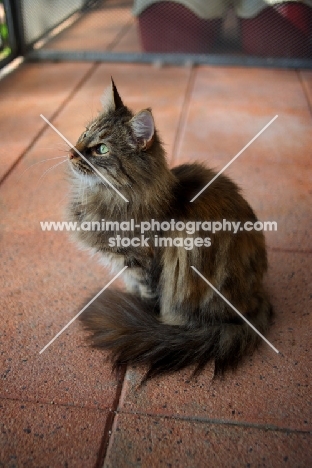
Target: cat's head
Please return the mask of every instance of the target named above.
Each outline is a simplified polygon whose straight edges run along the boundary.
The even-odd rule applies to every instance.
[[[107,185],[106,180],[117,188],[128,187],[135,188],[136,185],[150,182],[152,174],[158,172],[161,165],[166,164],[163,151],[155,130],[154,120],[150,109],[145,109],[134,115],[123,103],[115,85],[112,79],[111,85],[105,92],[102,99],[103,111],[89,124],[76,143],[75,149],[71,149],[69,155],[69,161],[75,175],[89,183]]]

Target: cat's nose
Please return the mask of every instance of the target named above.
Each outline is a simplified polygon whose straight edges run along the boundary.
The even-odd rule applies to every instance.
[[[77,159],[78,157],[78,155],[74,149],[72,148],[69,152],[68,159],[69,157],[69,160]]]

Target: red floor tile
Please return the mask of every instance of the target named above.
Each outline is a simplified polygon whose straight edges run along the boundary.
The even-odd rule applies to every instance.
[[[222,68],[200,67],[196,73],[193,90],[189,98],[188,111],[184,114],[185,119],[178,154],[178,161],[201,159],[213,166],[223,166],[245,147],[258,132],[278,114],[277,119],[239,158],[234,164],[242,164],[247,158],[253,162],[259,161],[267,163],[271,161],[311,165],[311,117],[306,97],[297,74],[291,71],[233,68]]]
[[[224,172],[233,179],[241,188],[243,194],[255,211],[260,221],[275,221],[277,225],[277,231],[265,232],[268,246],[273,248],[312,252],[311,242],[309,233],[312,228],[312,209],[310,201],[311,197],[312,171],[300,164],[286,162],[281,163],[274,160],[269,163],[246,161],[235,161],[231,167]]]
[[[312,138],[311,117],[306,98],[296,72],[264,70],[199,68],[195,78],[193,90],[189,98],[188,110],[184,115],[183,129],[177,147],[177,156],[173,163],[201,161],[218,172],[236,156],[264,127],[277,114],[278,118],[223,172],[229,176],[242,188],[243,193],[258,215],[261,220],[272,220],[278,222],[278,233],[267,233],[269,246],[289,249],[312,250],[309,235],[312,217],[310,198],[311,194]]]
[[[277,431],[267,428],[246,427],[241,425],[213,424],[208,421],[196,421],[162,418],[139,415],[122,414],[117,417],[107,456],[104,464],[104,468],[124,468],[129,466],[185,468],[193,467],[204,468],[208,466],[219,468],[229,466],[233,467],[252,466],[279,468],[286,466],[308,467],[312,455],[311,446],[311,434]]]
[[[0,82],[1,113],[0,118],[0,138],[1,142],[0,155],[1,168],[0,178],[6,173],[31,143],[36,136],[44,127],[44,123],[39,114],[44,112],[47,118],[51,117],[67,99],[73,90],[93,66],[92,64],[65,64],[61,67],[57,64],[26,64],[21,66],[17,73],[10,74]]]
[[[1,261],[5,278],[5,282],[2,288],[2,305],[0,314],[3,325],[0,341],[2,356],[3,377],[0,393],[1,398],[17,398],[26,400],[105,408],[113,408],[117,386],[116,376],[111,373],[110,363],[105,362],[105,354],[93,351],[85,344],[83,331],[76,321],[42,354],[38,353],[81,309],[108,281],[108,277],[92,261],[69,245],[67,238],[58,236],[47,236],[43,233],[39,234],[30,228],[27,232],[9,232],[1,238],[6,245],[6,252],[1,254]]]
[[[0,400],[0,411],[1,417],[0,454],[1,466],[10,467],[25,466],[41,468],[46,467],[59,467],[63,466],[79,468],[94,467],[98,459],[107,415],[105,411],[65,406],[58,406],[51,404],[42,404],[8,400]]]

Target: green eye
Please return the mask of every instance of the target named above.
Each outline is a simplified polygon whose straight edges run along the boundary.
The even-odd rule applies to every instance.
[[[109,152],[109,151],[106,145],[105,144],[101,144],[97,146],[95,150],[97,154],[103,155]]]

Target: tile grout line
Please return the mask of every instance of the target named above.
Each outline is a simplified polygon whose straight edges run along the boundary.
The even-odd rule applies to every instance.
[[[93,64],[78,82],[77,84],[69,93],[52,114],[49,118],[52,121],[60,114],[63,109],[71,100],[84,83],[85,83],[94,72],[99,65],[97,62]],[[22,160],[38,141],[44,133],[48,127],[48,124],[44,124],[43,126],[32,139],[31,141],[16,160],[6,172],[0,180],[0,185],[6,180]]]
[[[76,409],[83,409],[111,414],[111,424],[106,423],[105,428],[107,430],[106,439],[106,447],[105,454],[101,452],[106,455],[108,445],[108,440],[110,437],[110,430],[117,415],[141,416],[149,418],[162,418],[168,420],[192,422],[204,424],[224,425],[255,429],[269,431],[275,431],[285,433],[291,433],[312,434],[312,429],[307,429],[307,430],[276,426],[272,424],[249,423],[244,421],[236,421],[215,419],[211,419],[198,416],[183,416],[176,414],[169,415],[167,414],[156,414],[137,411],[132,411],[118,410],[118,406],[122,392],[126,371],[125,369],[119,377],[119,381],[117,387],[116,397],[113,404],[114,404],[115,409],[102,408],[85,405],[80,405],[65,403],[53,403],[53,405],[47,401],[17,398],[9,398],[0,396],[0,400],[7,400],[15,402],[34,404],[41,404],[46,406],[65,407]],[[102,468],[105,456],[104,455],[104,457],[98,457],[98,461],[94,468]],[[103,436],[101,446],[104,450],[104,438]]]
[[[264,431],[273,431],[285,433],[297,433],[309,435],[312,435],[312,430],[310,429],[305,430],[301,429],[295,429],[284,427],[276,426],[272,424],[264,424],[250,423],[243,421],[237,421],[214,419],[205,418],[197,416],[190,416],[172,415],[147,413],[138,411],[117,411],[117,415],[140,416],[150,418],[160,419],[162,418],[168,420],[181,421],[215,425],[232,426],[248,429],[248,428],[253,429]]]
[[[115,398],[112,405],[112,409],[109,410],[106,420],[103,434],[97,458],[94,468],[103,468],[105,461],[109,445],[109,442],[112,435],[112,431],[114,424],[116,416],[118,413],[118,409],[121,398],[123,391],[127,369],[126,364],[117,372],[117,386],[116,391]]]
[[[190,69],[190,71],[185,91],[185,95],[182,103],[181,110],[178,122],[178,125],[174,141],[172,153],[170,160],[170,164],[172,167],[177,157],[181,144],[181,140],[183,132],[186,126],[187,112],[189,107],[190,99],[194,86],[195,79],[197,68],[193,66]]]
[[[307,106],[310,112],[310,113],[312,117],[312,104],[310,101],[305,82],[303,79],[301,72],[301,70],[297,70],[297,74],[299,82],[301,86],[302,90],[307,102]]]
[[[297,249],[286,248],[280,247],[282,248],[276,247],[272,247],[268,245],[267,244],[267,249],[268,251],[277,252],[287,253],[296,254],[312,254],[312,250],[306,249],[301,249],[303,250]]]

